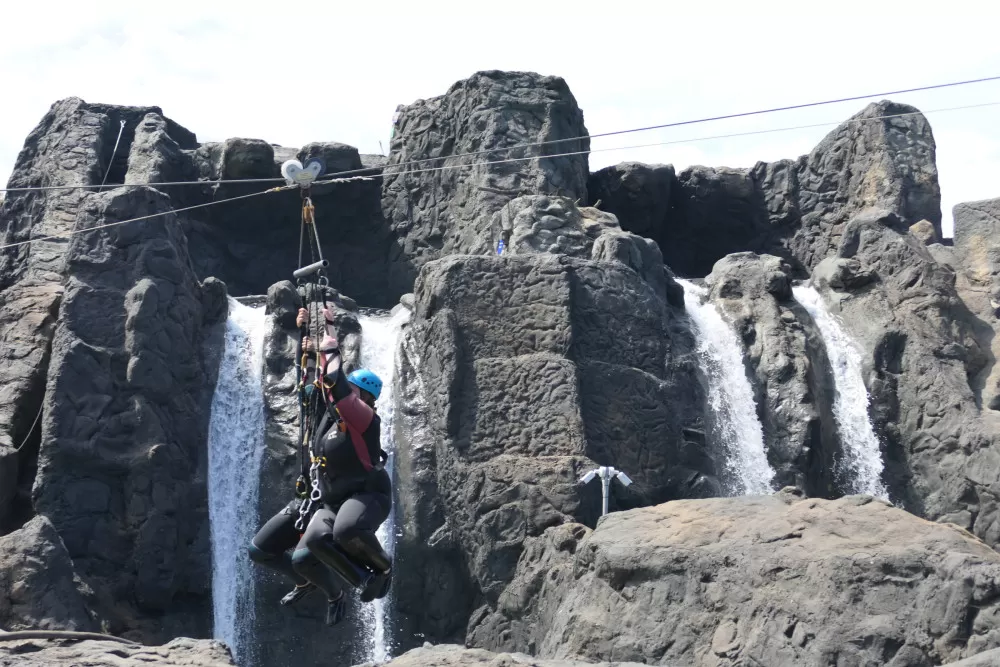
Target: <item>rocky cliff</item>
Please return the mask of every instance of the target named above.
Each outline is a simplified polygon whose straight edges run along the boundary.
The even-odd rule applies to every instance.
[[[871,104],[834,130],[806,156],[739,169],[692,166],[675,174],[672,166],[625,163],[595,172],[588,182],[589,200],[620,217],[624,229],[652,238],[661,245],[666,263],[681,275],[700,277],[711,273],[713,264],[727,254],[743,251],[775,254],[791,261],[801,278],[837,247],[847,222],[863,209],[877,207],[893,211],[908,225],[926,220],[940,239],[940,197],[935,160],[935,144],[929,123],[914,107],[885,101]]]
[[[292,364],[298,294],[287,279],[298,262],[299,194],[290,191],[203,207],[274,186],[284,159],[320,156],[332,175],[368,167],[369,179],[312,188],[342,343],[352,367],[362,346],[358,305],[388,307],[402,296],[413,314],[399,341],[394,386],[396,546],[390,640],[399,664],[570,664],[587,661],[723,666],[755,664],[977,664],[1000,646],[996,591],[1000,589],[1000,481],[996,318],[1000,307],[997,200],[957,206],[955,244],[942,244],[933,134],[918,110],[891,102],[873,103],[839,127],[806,156],[741,170],[628,163],[589,173],[587,151],[583,114],[564,80],[529,73],[480,71],[438,97],[399,107],[389,157],[363,156],[345,144],[318,142],[294,150],[243,137],[205,144],[156,108],[125,108],[67,100],[57,103],[25,144],[11,186],[109,184],[104,191],[66,189],[11,194],[0,209],[4,245],[0,259],[0,628],[105,632],[160,646],[142,649],[38,638],[0,640],[0,660],[96,661],[227,664],[216,646],[171,638],[212,636],[211,535],[207,507],[207,423],[230,295],[266,294],[267,324],[262,373],[266,418],[257,506],[245,513],[259,524],[285,503],[298,470]],[[708,300],[734,335],[773,476],[773,495],[723,498],[727,453],[720,445],[699,342],[677,274],[704,281]],[[358,663],[370,657],[371,622],[359,604],[339,628],[322,628],[316,599],[290,611],[274,605],[287,583],[255,570],[254,660],[262,664]],[[792,292],[808,280],[859,361],[859,411],[873,433],[878,480],[895,505],[855,494],[840,472],[855,443],[835,409],[844,398],[828,334]],[[625,470],[634,484],[611,486],[610,517],[600,518],[600,484],[582,485],[579,477],[600,464]],[[474,648],[422,647],[423,641],[467,643]]]

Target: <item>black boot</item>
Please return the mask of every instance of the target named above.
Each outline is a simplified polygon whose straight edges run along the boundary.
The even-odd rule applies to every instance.
[[[370,602],[376,599],[384,598],[387,594],[390,588],[392,576],[391,568],[389,571],[376,574],[361,593],[360,598],[362,602]]]
[[[360,599],[364,602],[369,602],[375,599],[381,599],[387,594],[391,583],[392,562],[390,556],[383,550],[376,537],[370,533],[361,533],[350,538],[343,540],[342,544],[345,552],[356,562],[362,564],[375,574],[364,584]]]

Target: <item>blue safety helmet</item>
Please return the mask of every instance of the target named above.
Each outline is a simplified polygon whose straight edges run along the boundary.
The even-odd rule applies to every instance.
[[[371,371],[367,369],[358,369],[351,373],[347,378],[348,382],[371,393],[377,399],[381,392],[383,384],[379,377]]]

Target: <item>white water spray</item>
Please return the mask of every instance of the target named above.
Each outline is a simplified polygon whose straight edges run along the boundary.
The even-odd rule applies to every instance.
[[[224,350],[211,407],[208,444],[209,471],[208,494],[212,549],[212,589],[214,620],[214,636],[230,647],[236,660],[244,657],[245,643],[252,628],[254,608],[254,587],[247,547],[254,534],[254,525],[247,519],[246,510],[257,506],[259,464],[264,446],[264,400],[261,376],[265,321],[265,307],[248,307],[230,298]]]
[[[868,415],[869,397],[863,380],[861,352],[828,309],[820,294],[812,286],[794,286],[793,296],[808,312],[820,331],[833,372],[835,389],[834,414],[842,444],[844,457],[839,464],[840,481],[853,493],[867,494],[888,500],[888,493],[881,481],[883,466],[879,443]]]
[[[684,289],[686,310],[696,329],[699,359],[708,381],[708,397],[709,405],[715,416],[721,444],[726,454],[725,467],[732,495],[764,495],[772,493],[771,483],[775,474],[767,460],[762,426],[758,418],[752,388],[746,375],[742,350],[736,335],[707,296],[709,290],[684,280],[678,280]]]
[[[399,334],[403,325],[409,320],[410,312],[407,308],[399,308],[395,315],[362,315],[358,318],[362,328],[362,342],[360,366],[372,370],[383,382],[383,388],[376,405],[381,421],[381,446],[388,455],[386,470],[392,478],[395,444],[393,438],[393,382]],[[392,656],[388,630],[390,619],[392,588],[388,596],[365,607],[364,612],[368,627],[374,628],[369,644],[369,660],[376,662],[388,661]],[[395,543],[395,506],[376,534],[386,552],[393,556]]]

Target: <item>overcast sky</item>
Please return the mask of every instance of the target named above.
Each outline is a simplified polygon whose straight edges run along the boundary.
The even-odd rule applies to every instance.
[[[251,1],[67,2],[18,2],[19,9],[0,9],[0,181],[5,183],[25,138],[55,100],[75,95],[89,102],[155,106],[208,142],[242,135],[292,147],[323,140],[342,141],[371,154],[387,149],[395,106],[442,94],[453,83],[483,69],[524,70],[565,77],[584,113],[587,129],[592,133],[960,80],[1000,75],[1000,2],[899,2],[840,0],[836,2],[693,1],[683,11],[662,0],[452,2],[416,0],[405,2],[267,2],[250,11]],[[590,155],[591,170],[626,160],[736,167],[805,154],[834,126],[865,106],[865,101],[593,140],[595,149],[819,123],[830,125],[793,131],[641,149],[600,151]],[[926,111],[935,135],[946,235],[951,233],[951,206],[962,201],[1000,197],[1000,106],[935,113],[934,109],[1000,101],[1000,81],[891,97]]]

